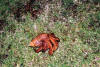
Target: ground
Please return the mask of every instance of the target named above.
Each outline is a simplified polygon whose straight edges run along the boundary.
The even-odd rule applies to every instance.
[[[12,8],[17,7],[14,9],[21,6],[18,6],[18,3],[24,4],[24,3],[28,2],[26,1],[25,0],[21,1],[18,0],[14,1],[9,0],[9,1],[10,2],[1,0],[0,5],[0,49],[0,67],[100,67],[100,1],[90,0],[66,0],[53,0],[49,2],[45,2],[45,0],[42,0],[42,2],[37,3],[40,4],[42,3],[42,7],[43,7],[41,14],[40,15],[39,13],[37,18],[32,17],[30,13],[24,14],[22,14],[21,19],[22,20],[17,19],[13,12]],[[59,48],[54,52],[53,56],[48,55],[48,50],[46,53],[38,52],[40,53],[35,53],[35,51],[30,47],[29,46],[30,41],[40,33],[53,33],[60,39]],[[9,6],[8,4],[9,2]]]

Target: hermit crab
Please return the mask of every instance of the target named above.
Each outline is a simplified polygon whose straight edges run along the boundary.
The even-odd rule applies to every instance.
[[[50,50],[48,51],[49,55],[53,55],[53,52],[58,48],[58,44],[60,41],[60,39],[53,34],[55,33],[46,34],[48,33],[42,33],[40,34],[33,39],[32,40],[29,45],[30,46],[35,47],[39,47],[34,51],[37,53],[41,52],[39,51],[45,52],[46,50]]]

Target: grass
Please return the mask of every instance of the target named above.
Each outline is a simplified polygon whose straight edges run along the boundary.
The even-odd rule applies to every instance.
[[[4,28],[0,31],[4,31],[1,33],[0,34],[0,65],[3,67],[45,67],[43,66],[48,67],[88,67],[90,66],[95,67],[99,67],[100,65],[100,30],[99,32],[100,26],[99,28],[100,20],[100,14],[99,10],[93,9],[98,7],[95,6],[97,5],[93,5],[91,6],[87,4],[78,4],[76,11],[78,12],[75,18],[72,16],[73,11],[72,9],[66,10],[68,11],[64,10],[63,11],[64,7],[60,6],[61,7],[57,6],[56,2],[51,3],[50,5],[49,3],[49,9],[43,11],[48,11],[47,14],[43,12],[36,20],[32,20],[30,14],[25,15],[25,22],[20,21],[20,22],[17,21],[12,17],[10,15],[6,17],[6,23],[9,25],[4,26]],[[41,52],[36,54],[32,47],[31,49],[28,45],[31,40],[31,39],[35,37],[40,33],[50,33],[52,32],[59,38],[60,38],[59,48],[54,52],[53,56],[49,56],[48,53],[49,52],[43,53]],[[91,10],[90,11],[86,10],[88,7],[86,6],[93,7],[89,9]],[[64,14],[60,13],[61,11],[65,13]],[[63,14],[64,16],[64,17],[62,16]],[[57,2],[59,3],[58,0]],[[69,7],[72,8],[74,7]],[[65,18],[66,20],[63,19]],[[89,4],[91,4],[90,2]],[[3,14],[2,16],[4,16]]]

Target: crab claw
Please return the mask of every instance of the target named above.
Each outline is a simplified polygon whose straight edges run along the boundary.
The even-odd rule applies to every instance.
[[[35,44],[32,42],[30,42],[29,46],[31,47],[35,47]]]

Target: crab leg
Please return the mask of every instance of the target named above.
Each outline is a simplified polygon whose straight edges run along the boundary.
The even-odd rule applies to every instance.
[[[50,55],[54,54],[53,53],[53,50],[52,45],[49,40],[44,40],[47,44],[48,42],[49,54]]]
[[[61,40],[55,36],[54,33],[50,33],[52,34],[49,34],[49,37],[54,39],[55,40],[59,42]]]
[[[37,49],[36,52],[37,53],[38,53],[42,50],[42,46],[39,46],[41,47]]]
[[[54,39],[56,38],[50,37],[50,39],[54,46],[53,47],[53,51],[55,51],[58,47],[58,42]]]

